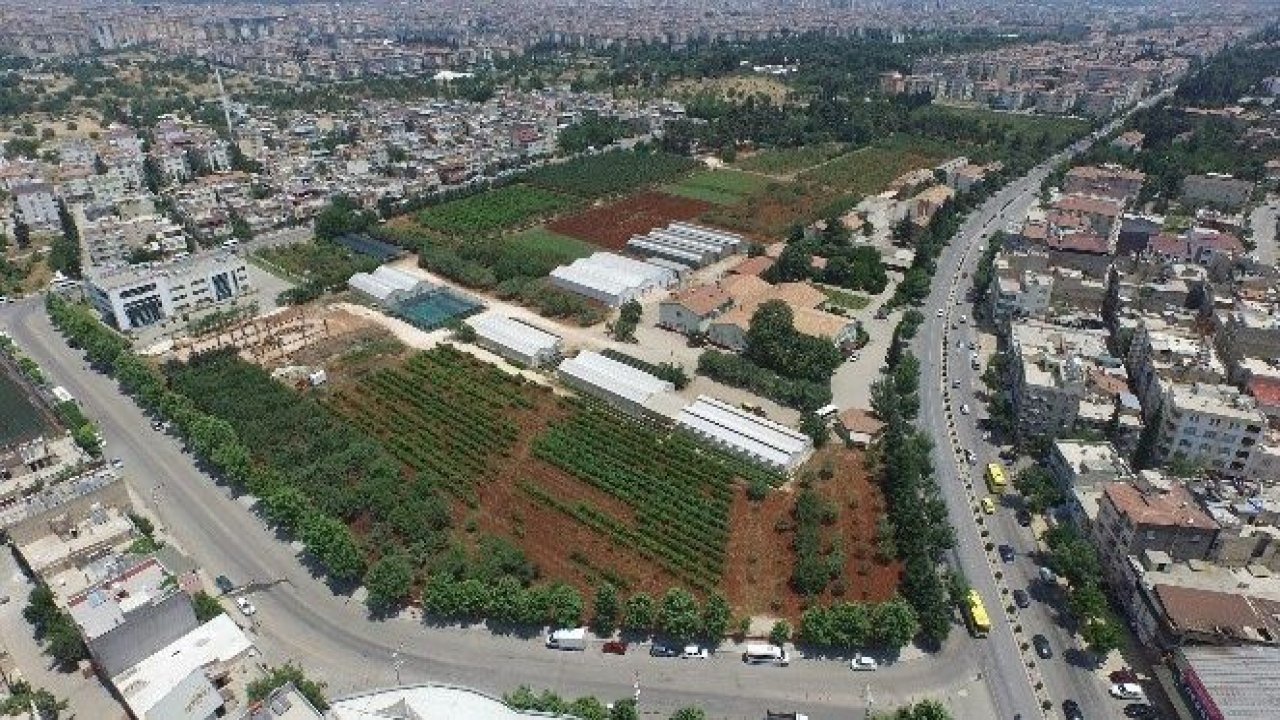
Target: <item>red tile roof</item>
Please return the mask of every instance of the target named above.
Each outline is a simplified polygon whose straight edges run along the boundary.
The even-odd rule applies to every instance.
[[[1196,505],[1194,499],[1185,488],[1176,485],[1167,492],[1143,492],[1129,482],[1112,482],[1105,485],[1104,494],[1122,515],[1129,517],[1135,526],[1174,526],[1199,528],[1207,531],[1216,529],[1220,526]]]
[[[1255,398],[1262,404],[1271,405],[1280,405],[1280,378],[1259,375],[1255,375],[1249,379],[1246,386],[1247,392]]]
[[[730,270],[733,274],[759,276],[774,264],[775,260],[767,255],[762,255],[745,259]]]

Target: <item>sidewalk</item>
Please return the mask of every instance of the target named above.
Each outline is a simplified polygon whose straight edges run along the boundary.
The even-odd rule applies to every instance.
[[[66,719],[93,720],[124,720],[127,716],[124,710],[95,676],[83,677],[79,672],[63,673],[51,667],[50,659],[34,639],[31,627],[21,614],[33,585],[22,573],[9,549],[5,549],[0,564],[0,594],[9,596],[9,602],[0,606],[0,642],[9,653],[21,677],[37,688],[46,689],[58,698],[67,700],[69,704],[62,717]]]

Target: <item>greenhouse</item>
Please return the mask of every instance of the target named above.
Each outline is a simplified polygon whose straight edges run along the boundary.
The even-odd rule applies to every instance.
[[[563,343],[559,336],[517,319],[491,312],[468,319],[465,323],[476,331],[477,344],[511,361],[526,367],[536,367],[553,363],[560,355]]]
[[[672,286],[676,281],[676,274],[669,268],[607,252],[598,252],[586,258],[581,258],[568,265],[557,267],[551,273],[551,282],[561,288],[611,306],[617,306],[653,290]]]
[[[814,449],[809,436],[785,426],[710,397],[700,396],[697,400],[683,409],[676,420],[678,426],[732,453],[777,470],[789,471],[800,465]]]
[[[673,384],[640,370],[594,352],[585,351],[575,357],[565,360],[559,367],[560,378],[569,386],[604,400],[634,415],[640,416],[652,414],[650,407],[656,397],[674,391]]]

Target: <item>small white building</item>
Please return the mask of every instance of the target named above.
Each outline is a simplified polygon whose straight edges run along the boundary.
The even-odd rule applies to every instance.
[[[594,352],[586,351],[561,363],[559,367],[559,376],[566,385],[604,400],[631,414],[639,416],[655,414],[654,401],[657,397],[674,391],[674,385],[643,371]]]
[[[528,367],[537,367],[553,363],[562,354],[563,342],[561,337],[518,319],[491,312],[470,318],[463,321],[476,332],[478,344],[515,363]]]
[[[355,291],[384,306],[389,306],[402,299],[414,296],[430,288],[430,283],[402,270],[386,265],[377,268],[371,273],[355,273],[348,281],[348,287]]]
[[[773,469],[788,472],[799,466],[813,451],[813,441],[806,435],[780,424],[707,396],[700,396],[695,402],[685,407],[675,419],[678,426],[727,451]]]
[[[586,258],[581,258],[568,265],[555,268],[550,274],[551,282],[558,287],[614,307],[657,289],[669,287],[677,282],[676,273],[669,268],[605,252],[598,252]]]
[[[252,290],[244,260],[231,252],[194,256],[183,261],[156,267],[136,266],[118,270],[94,271],[86,279],[87,294],[91,302],[107,320],[121,330],[128,331],[157,323],[168,318],[212,308],[240,297]]]

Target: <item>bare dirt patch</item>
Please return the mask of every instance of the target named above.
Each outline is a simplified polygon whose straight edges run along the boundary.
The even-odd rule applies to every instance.
[[[846,555],[842,576],[817,599],[819,604],[847,601],[870,602],[890,599],[897,590],[901,570],[896,562],[884,563],[876,558],[876,525],[885,508],[883,495],[865,468],[863,452],[832,445],[819,451],[806,467],[819,494],[837,507],[839,517],[834,525],[824,530],[829,545],[838,538]],[[739,613],[786,618],[796,624],[808,601],[792,589],[789,579],[795,562],[792,514],[795,494],[789,490],[771,493],[762,503],[750,502],[740,488],[735,497],[730,516],[732,529],[728,543],[727,564],[723,585],[728,599]],[[829,467],[830,479],[821,479],[818,473]]]
[[[693,219],[713,206],[706,202],[654,192],[643,192],[576,214],[561,218],[546,226],[551,231],[585,240],[606,249],[621,250],[633,235],[643,234],[676,220],[685,221]]]

